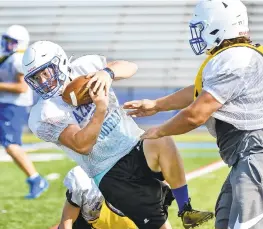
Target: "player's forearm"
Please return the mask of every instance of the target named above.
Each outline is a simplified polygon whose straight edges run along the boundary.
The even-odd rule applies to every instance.
[[[108,67],[114,72],[115,76],[114,80],[117,80],[124,79],[128,78],[132,76],[137,72],[138,68],[138,66],[134,63],[126,61],[124,61],[120,60],[120,61],[109,62],[107,66]]]
[[[100,108],[95,110],[95,112],[89,123],[82,129],[75,134],[76,150],[79,153],[84,154],[88,154],[96,143],[100,133],[101,129],[107,110],[106,108]]]
[[[158,111],[164,111],[177,110],[182,109],[188,106],[193,102],[194,98],[194,85],[191,85],[176,92],[170,95],[160,98],[156,100],[156,106]]]
[[[9,83],[1,82],[0,85],[0,91],[4,91],[14,93],[23,93],[27,91],[28,90],[28,86],[24,83]]]
[[[158,127],[160,135],[161,136],[165,136],[178,135],[183,134],[195,129],[203,124],[207,121],[202,115],[198,115],[198,113],[190,109],[186,108],[182,110],[178,113],[178,114],[160,126]]]
[[[73,224],[72,221],[66,220],[68,221],[61,222],[58,228],[59,229],[72,229]]]
[[[73,224],[77,219],[80,213],[80,208],[72,205],[67,201],[66,201],[63,209],[61,221],[59,227],[59,229],[72,229],[73,225]]]

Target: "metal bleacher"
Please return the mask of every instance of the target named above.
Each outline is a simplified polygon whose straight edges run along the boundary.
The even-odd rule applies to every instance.
[[[164,87],[171,88],[184,86],[192,83],[196,71],[203,57],[196,57],[192,52],[188,43],[189,34],[188,23],[190,18],[196,1],[40,1],[37,0],[33,1],[0,1],[0,32],[4,31],[6,27],[12,24],[21,24],[27,27],[30,33],[32,41],[41,40],[51,40],[58,43],[66,50],[68,54],[73,54],[77,57],[86,54],[101,54],[107,56],[109,60],[114,59],[122,59],[134,61],[139,65],[139,70],[135,77],[129,80],[129,86],[140,87]],[[251,20],[251,27],[255,40],[262,40],[261,35],[262,28],[261,23],[262,19],[263,5],[260,1],[247,1]],[[123,81],[116,86],[127,86],[127,82]]]
[[[122,59],[133,61],[139,65],[139,71],[135,76],[128,80],[117,82],[115,86],[121,102],[136,98],[155,98],[170,93],[179,88],[192,84],[197,70],[204,57],[194,55],[188,43],[189,35],[188,25],[196,0],[180,1],[69,1],[43,1],[37,0],[31,1],[0,1],[0,33],[4,31],[9,25],[16,24],[24,25],[29,30],[32,42],[38,40],[51,40],[61,45],[69,55],[73,54],[77,57],[86,54],[98,54],[105,55],[109,60]],[[252,37],[257,42],[263,41],[262,34],[262,25],[263,1],[251,1],[244,1],[248,7]]]
[[[4,31],[7,26],[13,24],[21,24],[27,27],[31,35],[33,41],[43,39],[52,40],[60,44],[69,54],[73,53],[78,56],[88,53],[93,53],[105,55],[110,59],[124,59],[134,61],[139,65],[139,71],[134,78],[129,81],[129,86],[142,87],[180,87],[191,83],[195,69],[201,58],[196,58],[192,53],[188,44],[188,21],[190,17],[193,3],[188,4],[181,1],[160,2],[136,1],[129,2],[125,1],[108,2],[98,1],[64,1],[57,2],[45,1],[19,1],[15,3],[11,1],[0,2],[0,17],[5,20],[0,20],[0,32]],[[127,82],[122,81],[118,86],[126,86]]]

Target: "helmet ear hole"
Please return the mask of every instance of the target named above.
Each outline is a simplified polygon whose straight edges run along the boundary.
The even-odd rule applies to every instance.
[[[226,3],[222,2],[225,8],[229,7],[228,6]]]
[[[216,29],[211,32],[209,33],[212,35],[216,35],[219,31],[219,29]]]

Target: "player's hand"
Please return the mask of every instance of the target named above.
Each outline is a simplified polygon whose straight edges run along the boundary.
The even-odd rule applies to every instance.
[[[155,100],[151,100],[146,99],[142,100],[137,100],[126,102],[123,107],[125,109],[132,109],[134,110],[127,113],[127,114],[133,117],[138,117],[151,116],[157,113],[158,111]]]
[[[160,130],[159,127],[155,127],[151,128],[144,132],[144,134],[142,134],[140,138],[143,140],[144,139],[157,139],[163,137],[163,135],[162,135]]]
[[[107,96],[109,94],[110,88],[113,80],[112,79],[106,71],[102,70],[99,71],[94,73],[90,73],[86,76],[87,78],[92,77],[87,84],[86,87],[90,88],[93,83],[96,82],[93,88],[92,89],[94,93],[97,93],[103,90],[105,90]]]
[[[96,106],[96,109],[100,109],[104,111],[107,110],[109,103],[109,97],[106,93],[105,90],[101,90],[100,87],[96,94],[94,93],[93,89],[89,89],[89,94],[93,102]]]

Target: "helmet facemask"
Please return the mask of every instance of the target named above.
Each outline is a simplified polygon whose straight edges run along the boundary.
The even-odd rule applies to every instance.
[[[200,55],[203,54],[207,47],[207,43],[206,42],[202,37],[202,33],[204,30],[204,25],[202,22],[199,22],[195,23],[190,23],[189,28],[190,26],[191,37],[192,37],[189,41],[190,45],[192,49],[196,55]]]
[[[35,69],[25,76],[25,80],[32,90],[34,90],[44,99],[48,99],[55,95],[63,85],[66,79],[66,75],[59,69],[60,64],[60,60],[61,61],[59,57],[55,56],[52,60],[39,67]]]
[[[6,35],[3,35],[1,41],[1,48],[3,53],[8,54],[12,53],[16,51],[18,46],[18,42],[17,40],[10,37]]]

